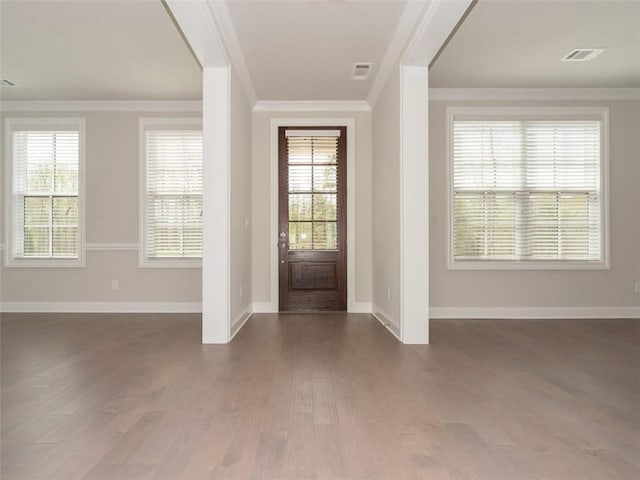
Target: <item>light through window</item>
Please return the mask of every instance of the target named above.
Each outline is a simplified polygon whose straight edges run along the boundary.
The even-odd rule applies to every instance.
[[[452,214],[451,237],[453,262],[505,262],[534,264],[541,262],[603,264],[603,221],[603,121],[602,117],[572,115],[547,117],[543,115],[500,118],[499,114],[481,119],[479,115],[452,114],[451,119],[451,204]]]
[[[168,124],[154,122],[146,118],[143,129],[144,167],[144,191],[143,240],[144,262],[151,263],[155,260],[172,259],[200,259],[202,255],[202,133],[201,128],[193,128],[193,123],[181,125],[174,120],[167,119]]]
[[[7,119],[7,135],[11,148],[11,192],[9,225],[10,231],[9,264],[34,264],[40,261],[56,261],[55,265],[64,266],[65,260],[75,265],[80,261],[81,207],[81,132],[84,126],[82,119],[62,119],[58,122],[54,119]]]

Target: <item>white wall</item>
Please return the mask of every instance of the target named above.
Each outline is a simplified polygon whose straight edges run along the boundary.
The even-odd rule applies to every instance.
[[[396,334],[400,334],[401,305],[400,298],[401,278],[400,193],[400,74],[398,69],[389,78],[372,111],[372,136],[373,140],[372,167],[372,205],[373,209],[372,250],[373,265],[372,308],[375,313],[381,314],[391,323]]]
[[[43,117],[69,116],[86,118],[86,240],[88,245],[104,244],[100,250],[86,250],[86,268],[0,268],[2,302],[8,306],[14,303],[66,302],[70,303],[103,302],[151,303],[166,304],[179,302],[186,309],[198,309],[201,301],[201,269],[138,268],[138,253],[136,249],[138,236],[138,118],[144,117],[199,116],[193,112],[183,114],[155,112],[66,112],[19,113],[3,112],[2,119],[9,117]],[[4,232],[4,195],[0,195],[0,231]],[[119,291],[111,290],[111,280],[119,280]],[[128,250],[112,251],[108,249],[124,245]],[[4,173],[4,148],[1,167]]]
[[[430,297],[432,312],[448,315],[471,308],[479,312],[484,308],[561,307],[552,312],[570,315],[573,308],[614,307],[602,312],[630,311],[628,307],[640,307],[640,295],[634,293],[634,283],[640,279],[640,101],[587,102],[458,102],[432,101],[430,105],[429,131],[430,143]],[[531,105],[542,106],[593,106],[604,105],[610,107],[610,206],[611,269],[602,271],[447,271],[447,187],[445,145],[446,107],[450,105],[497,106]]]
[[[231,227],[230,236],[230,305],[231,333],[248,316],[252,300],[252,290],[251,263],[252,253],[251,237],[252,179],[251,175],[252,159],[251,155],[252,115],[251,108],[246,99],[237,76],[231,68],[230,89],[231,153],[230,178],[230,223]]]
[[[264,305],[271,303],[271,268],[270,259],[271,249],[275,247],[277,239],[271,237],[271,187],[270,183],[271,147],[271,134],[270,127],[271,119],[278,118],[294,119],[303,118],[353,118],[355,122],[355,208],[354,229],[355,243],[355,284],[354,301],[363,304],[369,304],[371,300],[371,283],[372,275],[371,252],[371,114],[367,111],[342,112],[257,112],[253,112],[252,211],[253,225],[252,236],[253,302]]]

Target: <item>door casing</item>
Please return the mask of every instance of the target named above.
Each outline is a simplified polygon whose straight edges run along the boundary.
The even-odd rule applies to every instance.
[[[346,158],[347,168],[347,279],[347,311],[355,313],[371,313],[371,304],[355,302],[356,277],[355,272],[355,258],[357,246],[355,240],[355,197],[356,190],[355,175],[355,119],[350,117],[343,118],[272,118],[270,122],[270,145],[271,151],[270,160],[270,234],[269,238],[270,246],[270,300],[269,305],[257,304],[255,310],[266,312],[278,312],[279,300],[279,256],[277,239],[279,231],[278,186],[278,128],[289,126],[327,126],[345,126],[347,133],[347,153]]]

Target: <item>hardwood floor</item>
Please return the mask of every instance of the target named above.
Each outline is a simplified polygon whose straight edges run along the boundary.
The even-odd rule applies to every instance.
[[[435,479],[514,479],[640,479],[640,322],[632,320],[578,321],[431,321],[431,346],[403,346],[369,315],[254,315],[229,346],[200,345],[200,318],[193,315],[4,314],[2,318],[2,452],[2,479],[292,479]]]

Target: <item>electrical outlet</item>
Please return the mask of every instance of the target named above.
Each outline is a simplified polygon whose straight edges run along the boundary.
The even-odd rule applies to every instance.
[[[245,217],[245,224],[244,222],[245,229],[248,229],[249,228],[250,222],[249,217]]]
[[[244,294],[242,285],[240,285],[239,291],[239,295],[240,299],[242,299]]]
[[[636,294],[640,294],[640,282],[638,281],[636,281],[634,285],[634,290]]]
[[[118,280],[112,280],[111,283],[111,289],[115,291],[119,290],[119,284]]]
[[[390,301],[391,299],[391,290],[389,286],[387,289],[387,300]]]

